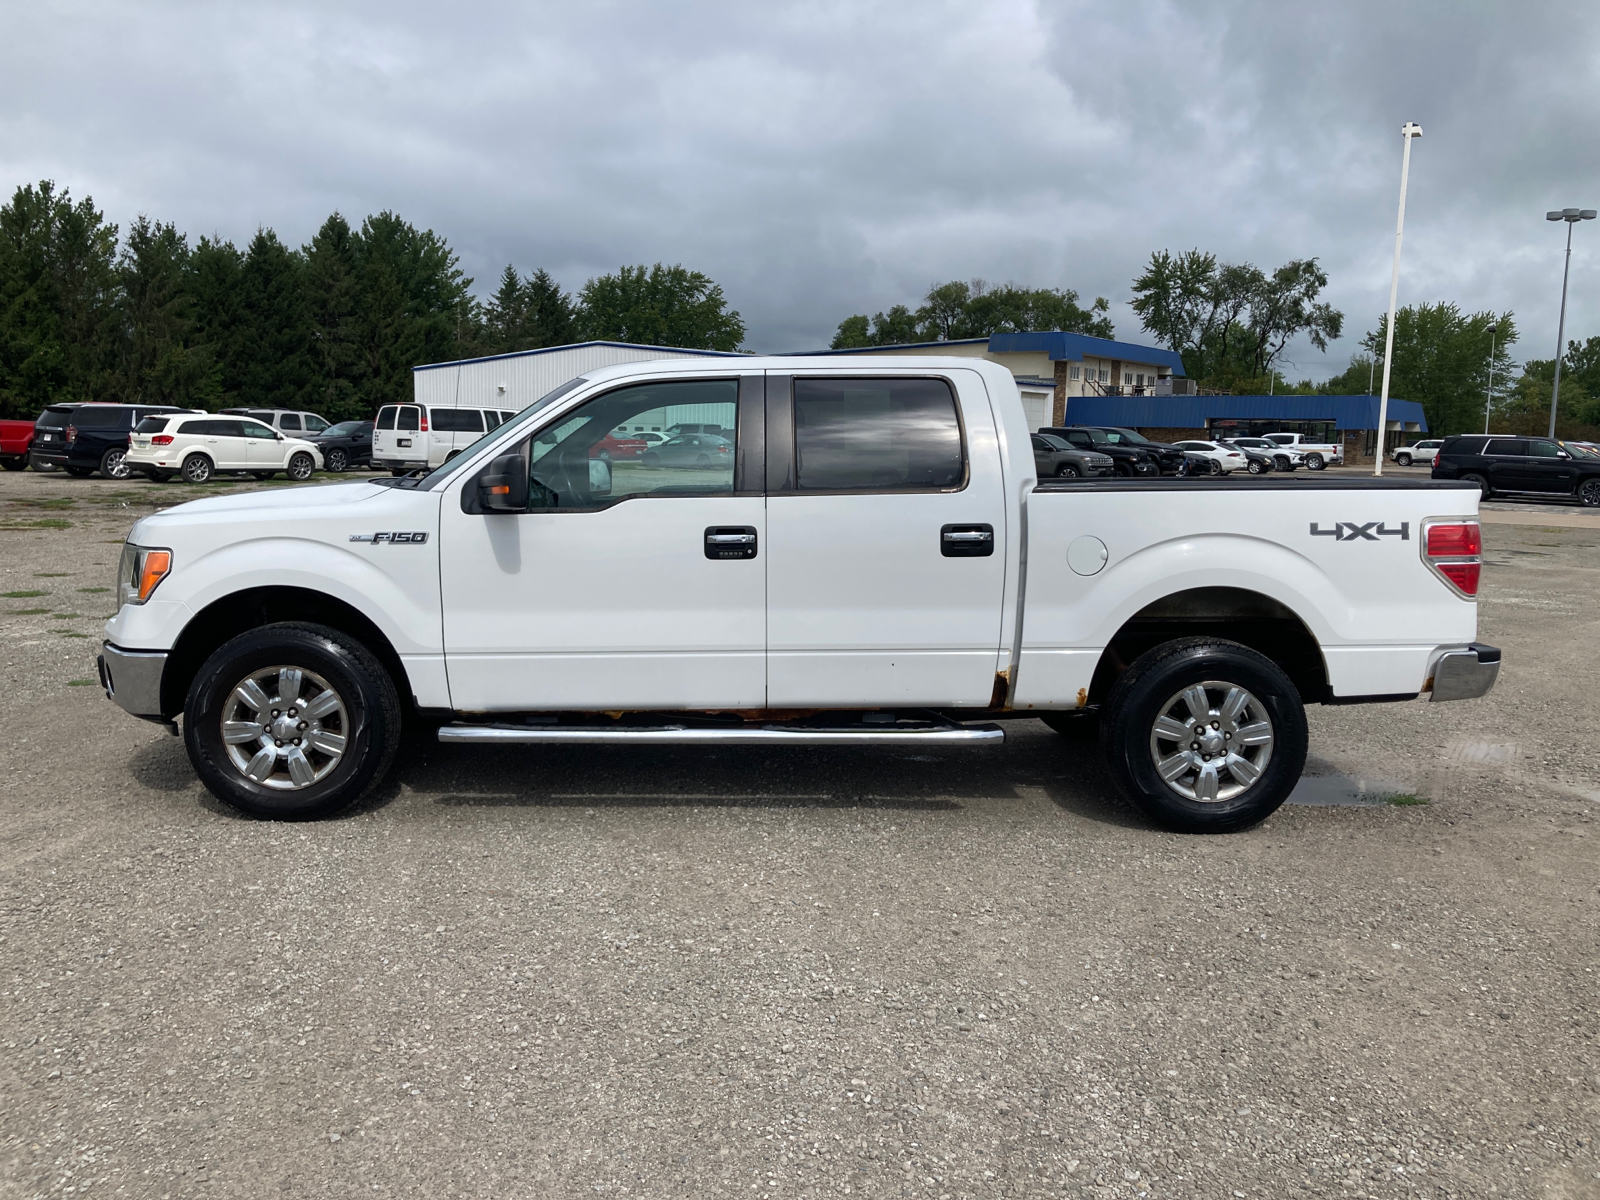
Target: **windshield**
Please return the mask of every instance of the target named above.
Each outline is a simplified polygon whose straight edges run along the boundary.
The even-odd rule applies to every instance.
[[[1581,445],[1574,443],[1563,443],[1564,447],[1575,454],[1585,458],[1600,459],[1600,450],[1590,446]]]
[[[1115,428],[1108,431],[1112,441],[1119,441],[1131,444],[1150,444],[1148,439],[1130,429]]]
[[[588,381],[585,377],[578,377],[554,389],[506,421],[459,451],[442,465],[425,476],[409,477],[399,481],[381,480],[373,481],[385,484],[391,483],[428,490],[439,486],[468,464],[480,441],[513,433],[513,427],[522,428],[541,411]]]
[[[360,431],[363,423],[359,421],[346,421],[331,426],[325,431],[328,436],[342,436],[354,434]]]

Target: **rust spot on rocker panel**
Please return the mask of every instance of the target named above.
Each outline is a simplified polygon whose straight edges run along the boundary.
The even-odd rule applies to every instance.
[[[1009,688],[1009,681],[1008,674],[1003,672],[997,672],[989,706],[990,710],[1000,710],[1007,707],[1007,699]]]
[[[1085,708],[1087,705],[1087,688],[1080,688],[1077,695],[1077,708]]]

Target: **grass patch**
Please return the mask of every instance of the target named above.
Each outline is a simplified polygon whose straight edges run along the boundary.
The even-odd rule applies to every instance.
[[[81,594],[97,594],[109,592],[112,589],[105,587],[87,587],[76,589]]]
[[[9,502],[20,507],[38,509],[63,509],[76,504],[76,498],[64,497],[45,500],[29,499],[16,499]]]
[[[31,608],[33,609],[11,610],[9,615],[38,615],[50,612],[49,608]]]
[[[57,612],[52,615],[58,619],[77,619],[81,618],[82,614],[66,612]]]
[[[68,638],[86,639],[89,635],[75,632],[64,632],[61,636]]]
[[[78,687],[95,686],[95,680],[79,679],[81,680],[71,680],[67,681],[67,686],[72,687]]]
[[[1431,801],[1414,793],[1395,793],[1384,798],[1384,802],[1392,806],[1400,807],[1421,806],[1429,805]]]
[[[41,590],[18,590],[0,594],[3,598],[12,599],[33,598],[43,596],[49,594],[45,591]]]
[[[38,520],[26,521],[11,521],[0,523],[0,531],[17,531],[39,529],[66,529],[72,527],[72,522],[58,518],[43,518]]]

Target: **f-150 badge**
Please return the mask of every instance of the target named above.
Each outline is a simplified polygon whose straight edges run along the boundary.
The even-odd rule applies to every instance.
[[[1390,529],[1384,522],[1373,521],[1364,523],[1346,522],[1338,522],[1330,529],[1321,529],[1316,521],[1310,524],[1310,535],[1315,536],[1329,536],[1341,541],[1365,540],[1377,541],[1379,537],[1397,537],[1403,541],[1409,541],[1409,522],[1401,522],[1397,528]]]
[[[380,532],[350,535],[350,542],[364,542],[376,544],[421,544],[427,542],[428,534],[424,531],[412,532]]]

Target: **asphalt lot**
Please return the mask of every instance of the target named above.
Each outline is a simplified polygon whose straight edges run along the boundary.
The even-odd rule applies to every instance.
[[[344,819],[307,827],[254,823],[223,812],[197,785],[177,739],[120,713],[95,688],[92,660],[121,541],[136,516],[199,488],[0,474],[0,602],[9,757],[0,790],[0,1196],[544,1196],[1600,1197],[1600,1047],[1596,1047],[1600,914],[1599,527],[1489,523],[1480,636],[1507,653],[1498,689],[1479,702],[1312,709],[1312,773],[1295,802],[1250,833],[1187,839],[1152,829],[1115,802],[1094,753],[1022,721],[1002,748],[942,752],[410,747],[377,801]]]

